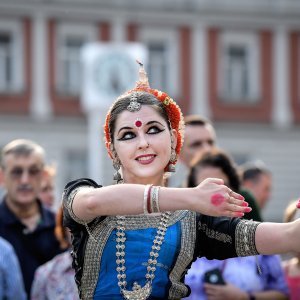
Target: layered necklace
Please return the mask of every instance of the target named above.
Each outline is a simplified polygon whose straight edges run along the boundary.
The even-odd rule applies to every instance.
[[[151,295],[152,289],[152,283],[155,277],[155,272],[160,249],[165,237],[166,231],[168,226],[168,222],[172,212],[164,212],[161,217],[155,238],[154,238],[152,246],[147,264],[147,272],[145,276],[146,282],[143,287],[136,282],[133,283],[132,291],[126,289],[127,283],[126,277],[125,256],[125,243],[126,239],[125,230],[125,216],[116,216],[117,220],[116,233],[117,236],[116,241],[116,257],[118,285],[120,287],[120,291],[124,298],[128,300],[146,300]]]

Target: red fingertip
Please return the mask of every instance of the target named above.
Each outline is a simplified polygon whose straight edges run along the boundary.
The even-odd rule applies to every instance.
[[[237,217],[243,217],[244,215],[244,213],[240,212],[236,212],[235,215]]]
[[[244,206],[248,207],[249,206],[248,202],[244,201],[242,204],[242,206]]]
[[[299,199],[297,204],[296,205],[297,208],[300,209],[300,199]]]
[[[241,195],[240,195],[237,197],[241,200],[242,200],[246,199]]]
[[[252,208],[250,207],[246,207],[244,211],[247,212],[247,213],[252,211]]]

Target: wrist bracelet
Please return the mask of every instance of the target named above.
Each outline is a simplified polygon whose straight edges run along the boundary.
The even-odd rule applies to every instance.
[[[148,209],[148,198],[150,198],[150,188],[152,188],[152,185],[150,184],[148,185],[146,185],[144,190],[143,205],[143,210],[144,214],[148,214],[151,212]]]
[[[159,192],[160,186],[153,186],[151,193],[151,209],[153,213],[158,213],[160,212],[159,201]]]

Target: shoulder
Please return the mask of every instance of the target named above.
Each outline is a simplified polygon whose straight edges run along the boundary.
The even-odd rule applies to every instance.
[[[79,224],[83,225],[87,222],[83,222],[77,218],[73,212],[72,206],[73,202],[73,201],[79,189],[84,188],[98,188],[102,187],[101,185],[97,184],[94,180],[87,178],[79,178],[81,179],[74,180],[66,184],[63,194],[62,198],[63,202],[64,218],[64,226],[68,227],[72,226],[73,221],[74,221]]]
[[[7,241],[4,238],[0,237],[0,248],[1,252],[0,250],[1,256],[3,256],[8,254],[12,255],[10,254],[14,253],[14,249],[12,245]]]
[[[84,186],[88,186],[96,188],[101,187],[102,187],[101,185],[97,184],[94,180],[87,178],[79,178],[81,179],[74,180],[67,183],[64,189],[64,193],[68,193],[73,190],[79,187]]]

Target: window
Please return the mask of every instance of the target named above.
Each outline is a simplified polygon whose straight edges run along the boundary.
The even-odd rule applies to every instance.
[[[259,59],[258,54],[259,44],[257,36],[253,33],[246,32],[242,33],[232,32],[226,32],[221,35],[220,44],[220,58],[219,81],[219,98],[228,102],[239,102],[243,101],[249,103],[256,102],[259,98]]]
[[[227,64],[225,67],[225,90],[231,95],[235,98],[242,98],[246,97],[249,93],[249,76],[247,68],[247,48],[235,45],[231,45],[228,49],[227,59],[228,58]]]
[[[166,50],[167,50],[164,44],[155,43],[151,43],[148,45],[149,55],[149,66],[148,71],[150,83],[151,86],[155,87],[160,90],[167,90],[167,59]]]
[[[161,29],[145,27],[140,30],[140,35],[139,40],[145,44],[149,51],[148,62],[146,67],[149,78],[150,84],[153,87],[160,90],[167,91],[172,96],[176,96],[178,93],[179,80],[178,67],[178,38],[176,30],[172,29]]]
[[[93,26],[85,25],[80,26],[76,25],[68,24],[63,24],[58,27],[58,39],[57,76],[57,91],[62,94],[76,96],[80,94],[81,84],[81,50],[83,45],[88,42],[96,40],[96,30]]]
[[[11,35],[7,33],[0,33],[0,90],[3,91],[8,90],[11,85],[12,81],[12,59],[11,55],[12,51],[12,44]]]
[[[1,21],[0,24],[0,92],[7,93],[18,92],[22,89],[23,71],[22,58],[23,52],[22,48],[23,44],[23,39],[22,35],[21,24],[16,21]]]

